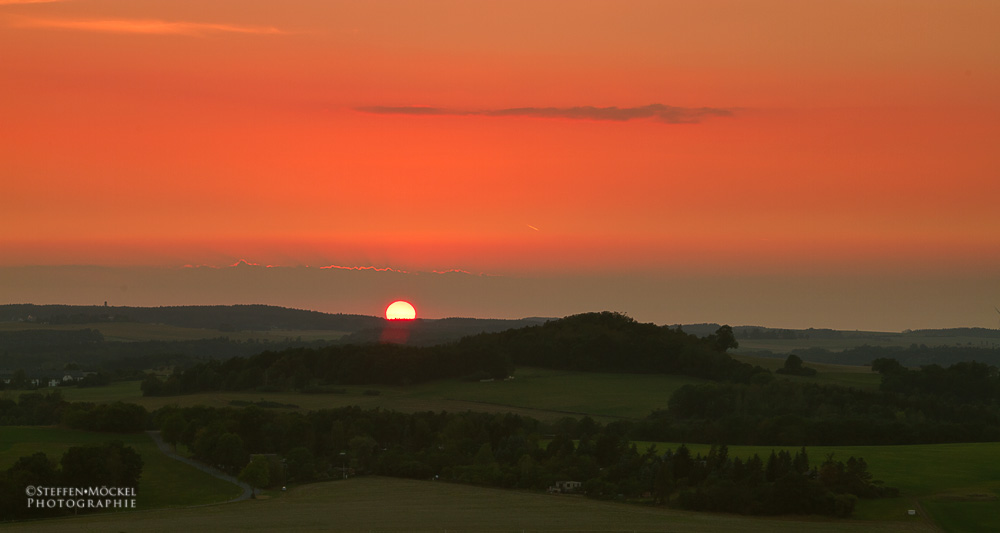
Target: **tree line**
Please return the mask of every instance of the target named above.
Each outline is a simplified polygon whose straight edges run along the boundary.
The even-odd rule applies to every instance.
[[[444,378],[503,379],[513,371],[509,361],[502,353],[484,350],[470,351],[454,345],[421,347],[392,344],[329,346],[319,348],[294,348],[278,352],[266,351],[250,357],[236,357],[223,361],[211,360],[184,370],[177,369],[164,381],[151,374],[140,385],[145,396],[161,396],[220,390],[247,390],[270,391],[300,390],[306,392],[320,392],[331,385],[354,384],[387,384],[402,385]]]
[[[28,392],[20,394],[17,401],[7,398],[0,398],[0,426],[63,425],[72,429],[121,433],[129,433],[142,431],[148,426],[148,413],[145,408],[139,405],[121,402],[102,404],[86,402],[67,402],[58,389],[47,392]]]
[[[776,453],[772,450],[766,462],[756,454],[746,459],[728,457],[728,446],[712,446],[707,457],[692,457],[683,445],[674,453],[667,452],[665,468],[660,473],[661,483],[668,490],[679,484],[688,486],[679,492],[678,501],[680,507],[691,510],[748,514],[814,514],[844,517],[851,516],[858,498],[894,497],[899,495],[898,489],[886,487],[869,472],[867,462],[862,458],[850,457],[846,462],[835,460],[832,453],[818,466],[811,466],[805,446],[793,456],[786,449]]]
[[[907,369],[891,358],[873,361],[873,369],[881,373],[880,390],[873,390],[781,380],[759,381],[755,383],[706,383],[685,385],[673,393],[666,409],[656,411],[639,424],[638,438],[652,440],[797,445],[859,445],[994,441],[1000,439],[1000,374],[995,367],[975,362],[958,363],[947,368],[931,365],[916,369]]]
[[[995,367],[978,361],[965,361],[956,363],[946,368],[936,364],[924,365],[917,369],[906,368],[893,358],[880,358],[872,361],[872,369],[881,374],[880,390],[903,395],[929,395],[961,403],[994,404],[1000,402],[1000,371]]]

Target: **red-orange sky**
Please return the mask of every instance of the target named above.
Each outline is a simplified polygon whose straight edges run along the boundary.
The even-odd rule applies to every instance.
[[[456,270],[522,279],[593,278],[594,294],[610,291],[607,280],[756,279],[771,300],[731,316],[706,309],[693,320],[809,326],[876,327],[878,316],[905,312],[921,326],[997,325],[992,306],[1000,302],[1000,53],[1000,2],[890,1],[414,2],[254,1],[0,1],[0,269],[0,300],[59,299],[14,283],[11,267],[66,265],[179,268],[185,265],[227,266],[239,261],[282,266],[375,266],[417,272]],[[845,275],[879,287],[879,280],[914,280],[898,294],[962,285],[948,313],[917,314],[913,308],[939,309],[932,297],[851,322],[869,289],[823,315],[776,315],[782,279],[812,280],[833,296],[851,286]],[[441,306],[438,315],[546,314],[492,308],[487,300],[479,313],[467,306]],[[628,312],[650,304],[596,298],[580,305]],[[688,302],[644,320],[683,322]],[[378,314],[385,302],[342,310],[334,300],[324,310]],[[798,317],[813,324],[773,324]],[[302,304],[273,297],[265,303]]]

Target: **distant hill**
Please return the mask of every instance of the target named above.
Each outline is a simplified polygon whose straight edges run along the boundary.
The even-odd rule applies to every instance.
[[[733,326],[733,333],[738,340],[745,339],[838,339],[856,337],[861,338],[873,335],[881,336],[890,335],[901,335],[897,333],[856,331],[844,331],[825,328],[792,329],[782,328],[775,328],[751,325],[744,325],[740,326]],[[706,336],[716,331],[721,325],[716,323],[701,323],[697,324],[677,324],[670,327],[678,327],[687,333],[699,336]]]
[[[821,363],[866,366],[871,365],[872,361],[882,358],[894,359],[904,366],[913,368],[928,365],[949,366],[962,362],[977,362],[1000,367],[1000,349],[968,346],[940,346],[912,345],[907,347],[897,346],[875,346],[863,345],[835,352],[819,348],[797,349],[791,352],[805,361]]]
[[[172,306],[159,307],[93,306],[10,304],[0,306],[0,321],[30,321],[53,324],[80,324],[113,321],[126,321],[165,324],[183,327],[218,329],[222,331],[281,329],[286,330],[313,330],[356,331],[373,327],[385,320],[378,317],[348,314],[333,314],[265,305]]]
[[[381,317],[353,314],[336,314],[266,305],[165,306],[155,307],[4,304],[0,308],[0,322],[29,321],[52,324],[89,324],[112,321],[125,321],[162,324],[184,327],[214,329],[224,331],[267,330],[327,330],[351,333],[350,343],[374,338],[374,333],[383,330],[386,321]],[[913,337],[918,344],[926,337],[969,337],[1000,340],[1000,329],[972,328],[925,329],[900,332],[879,332],[836,330],[824,328],[790,329],[748,325],[732,326],[736,340],[774,339],[839,339],[896,338],[903,342]],[[518,319],[455,318],[419,319],[411,324],[413,342],[426,345],[428,337],[439,335],[453,339],[481,332],[489,332],[542,324],[560,317],[529,317]],[[686,333],[701,337],[715,333],[721,325],[717,323],[669,324],[672,329],[680,328]]]
[[[300,330],[327,330],[347,333],[340,342],[358,344],[384,341],[384,331],[390,323],[380,317],[351,314],[335,314],[265,305],[172,306],[168,307],[84,306],[58,305],[9,304],[0,306],[0,322],[28,322],[57,325],[113,322],[130,322],[164,324],[180,327],[214,329],[223,333],[235,331]],[[486,332],[495,332],[541,324],[554,319],[539,317],[520,319],[489,319],[467,318],[423,319],[391,322],[391,329],[407,333],[392,340],[397,343],[426,346],[452,341],[470,335]]]
[[[220,357],[248,353],[253,347],[235,347],[231,350],[219,350],[218,343],[236,344],[221,338],[238,331],[296,331],[317,330],[338,332],[341,344],[364,344],[374,342],[387,342],[417,346],[433,346],[484,333],[495,333],[541,325],[559,319],[536,317],[509,320],[466,318],[425,319],[389,322],[380,317],[351,314],[335,314],[265,305],[236,305],[145,307],[8,304],[0,306],[0,322],[20,322],[66,326],[76,324],[83,330],[90,324],[113,322],[148,323],[219,331],[219,342],[162,343],[141,348],[158,353],[183,354],[194,357]],[[791,352],[806,361],[842,364],[867,365],[872,358],[885,355],[870,347],[896,347],[891,355],[907,366],[927,364],[949,364],[971,359],[1000,365],[1000,330],[981,328],[958,328],[887,332],[847,331],[819,328],[793,329],[743,325],[731,328],[742,354],[785,358]],[[6,334],[0,337],[0,367],[79,359],[78,353],[88,352],[87,360],[116,356],[129,357],[141,346],[123,347],[116,342],[92,341],[74,345],[73,333]],[[721,327],[716,322],[664,326],[699,338],[712,335]]]
[[[294,335],[283,341],[261,346],[229,337],[235,331],[332,331],[340,341],[327,341],[321,344],[363,344],[385,342],[417,346],[432,346],[455,341],[466,336],[526,327],[547,322],[546,317],[513,320],[458,318],[388,321],[380,317],[345,314],[333,314],[263,305],[132,307],[10,304],[0,306],[0,323],[15,324],[0,331],[0,370],[59,367],[69,363],[88,365],[116,365],[129,368],[148,363],[169,361],[173,364],[188,364],[196,358],[223,358],[252,355],[266,348],[274,350],[317,345],[316,342],[296,340]],[[178,340],[146,340],[123,342],[106,339],[92,326],[112,322],[135,324],[163,324],[176,327],[216,330],[218,337]],[[30,329],[18,330],[15,323],[32,324]],[[46,325],[59,326],[47,330]]]
[[[920,341],[926,338],[947,338],[964,337],[984,339],[1000,339],[1000,329],[976,328],[951,328],[906,330],[902,332],[889,332],[827,329],[823,328],[791,329],[756,326],[734,326],[733,331],[737,339],[849,339],[877,339],[894,338],[902,342]],[[697,334],[701,331],[709,331],[719,326],[715,324],[680,325],[685,332]]]

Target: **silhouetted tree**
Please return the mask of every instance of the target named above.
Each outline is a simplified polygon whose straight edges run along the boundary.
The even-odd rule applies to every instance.
[[[260,456],[255,456],[240,472],[238,478],[241,481],[251,486],[252,491],[251,498],[256,498],[256,489],[266,487],[270,481],[270,468],[266,457]]]

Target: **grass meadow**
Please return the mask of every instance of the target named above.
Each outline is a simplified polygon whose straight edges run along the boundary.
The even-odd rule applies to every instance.
[[[590,500],[580,496],[556,495],[503,490],[435,482],[372,477],[360,478],[292,487],[281,497],[170,511],[154,510],[0,526],[3,530],[45,533],[91,531],[204,531],[233,530],[256,531],[296,530],[442,532],[453,531],[591,531],[750,532],[870,532],[874,525],[868,521],[813,518],[756,518],[733,515],[683,512],[656,507]],[[930,532],[936,530],[921,518],[908,518],[901,520],[880,522],[876,530],[887,532]]]
[[[143,458],[143,472],[136,492],[137,506],[141,509],[188,506],[224,502],[241,495],[242,490],[232,484],[216,478],[171,458],[162,453],[147,434],[114,434],[80,431],[48,427],[7,427],[0,427],[0,469],[5,470],[11,466],[21,457],[44,451],[56,463],[71,446],[92,445],[118,440],[135,449]]]

